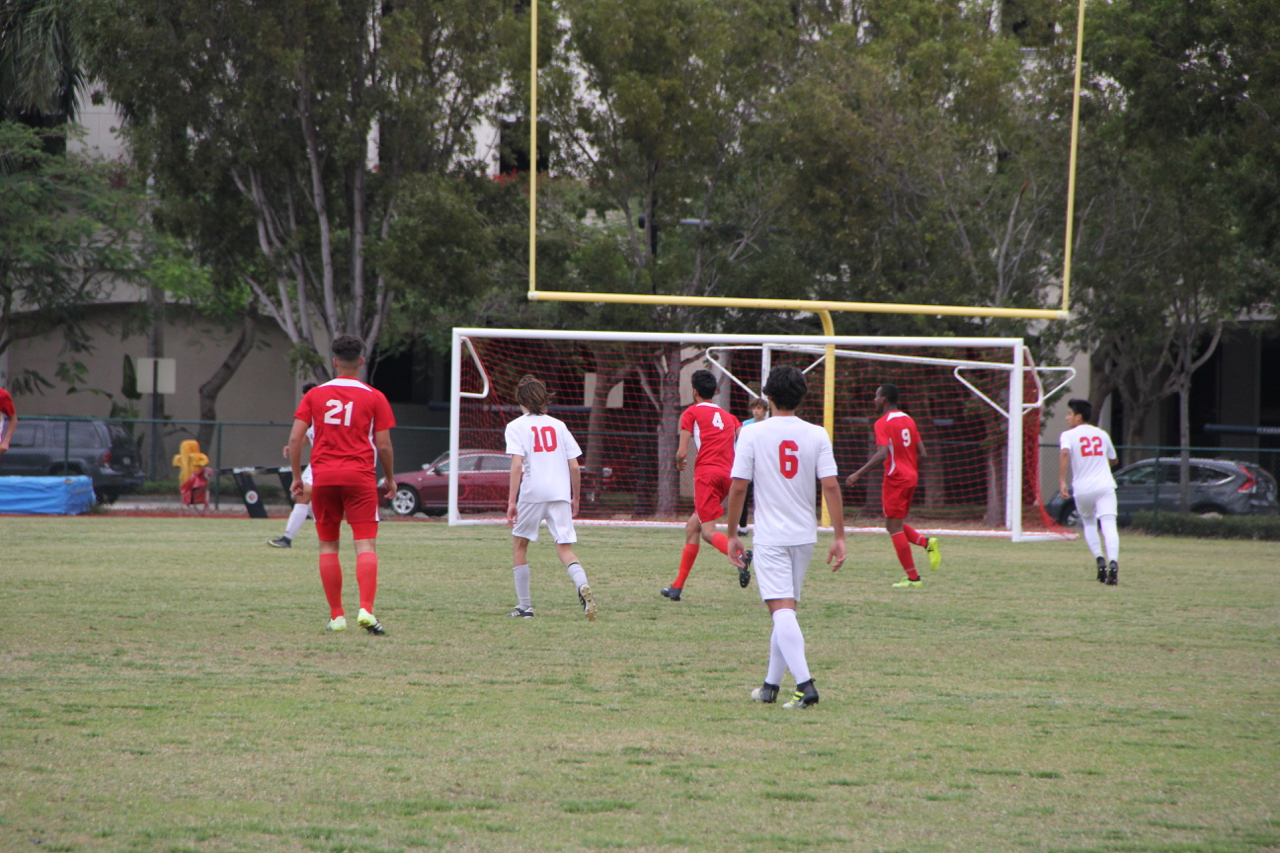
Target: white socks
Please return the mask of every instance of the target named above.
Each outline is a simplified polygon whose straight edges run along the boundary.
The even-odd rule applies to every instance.
[[[771,641],[771,650],[769,675],[772,676],[774,671],[774,655],[772,650],[775,646],[797,684],[807,682],[811,677],[805,654],[805,641],[798,622],[796,612],[790,609],[779,609],[772,614],[774,626]],[[770,684],[779,684],[778,680],[767,678]]]
[[[532,607],[530,583],[530,570],[527,563],[520,566],[513,567],[513,572],[514,580],[519,606],[524,607]]]
[[[1106,557],[1109,562],[1118,562],[1119,542],[1116,515],[1104,515],[1099,520],[1101,527],[1102,538],[1106,551]]]
[[[293,507],[286,526],[285,537],[291,540],[296,537],[298,532],[310,513],[310,504],[296,503]]]
[[[1103,550],[1096,524],[1084,523],[1082,526],[1082,533],[1087,544],[1095,558],[1103,556]],[[1114,518],[1111,519],[1114,527]]]
[[[582,586],[588,584],[588,580],[585,571],[579,562],[573,562],[566,567],[567,573],[572,580],[576,590]]]

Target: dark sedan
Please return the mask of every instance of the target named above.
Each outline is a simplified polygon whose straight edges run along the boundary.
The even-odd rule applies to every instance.
[[[1270,473],[1253,463],[1221,459],[1192,458],[1190,462],[1190,508],[1193,513],[1245,514],[1280,515],[1277,481]],[[1180,459],[1174,456],[1137,462],[1115,472],[1118,520],[1126,524],[1137,511],[1154,510],[1158,504],[1161,511],[1177,512],[1180,507]],[[1046,504],[1046,509],[1059,523],[1070,526],[1080,524],[1073,499],[1064,500],[1056,492]]]

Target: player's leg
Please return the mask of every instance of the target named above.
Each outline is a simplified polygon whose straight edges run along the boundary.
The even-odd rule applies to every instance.
[[[1105,583],[1109,585],[1117,585],[1118,579],[1119,538],[1116,519],[1117,513],[1117,504],[1114,490],[1109,490],[1097,496],[1095,503],[1095,512],[1099,524],[1108,567],[1108,572]]]
[[[695,483],[696,514],[700,523],[699,533],[702,539],[727,556],[728,538],[726,534],[716,530],[716,521],[725,514],[725,502],[732,480],[726,473],[708,473]]]
[[[583,566],[576,556],[573,547],[577,540],[576,533],[573,523],[571,504],[561,501],[549,504],[547,514],[547,525],[557,548],[557,553],[575,587],[584,614],[589,621],[595,621],[598,612],[598,608]]]
[[[925,548],[930,562],[930,570],[937,570],[941,563],[940,544],[937,537],[927,537],[909,525],[904,522],[902,530],[910,544]]]
[[[886,528],[899,561],[907,578],[892,585],[898,588],[912,588],[922,586],[922,581],[914,565],[914,558],[906,535],[903,530],[904,522],[903,516],[886,516]],[[885,512],[902,512],[902,508],[899,504],[890,505],[888,493],[886,493],[885,504]]]
[[[785,547],[763,546],[756,551],[757,579],[762,599],[770,611],[772,623],[770,664],[766,674],[766,683],[752,696],[760,701],[779,684],[778,663],[774,649],[796,681],[796,693],[784,707],[801,709],[818,703],[818,695],[808,666],[803,633],[800,628],[796,613],[797,602],[813,549],[811,545]]]
[[[1104,552],[1098,529],[1097,494],[1088,493],[1073,495],[1077,513],[1081,519],[1082,535],[1095,560],[1097,572],[1097,581],[1105,583],[1107,578],[1107,562],[1103,556]]]
[[[514,617],[532,617],[534,613],[531,597],[530,576],[531,574],[527,556],[529,543],[538,541],[542,521],[545,514],[546,504],[520,501],[517,506],[517,520],[512,529],[513,539],[513,580],[515,584],[518,604],[508,615]]]
[[[335,486],[313,487],[312,506],[316,516],[316,530],[319,541],[319,572],[326,599],[330,609],[329,631],[342,631],[346,626],[342,598],[343,577],[339,557],[339,534],[342,515],[342,504],[341,487]]]
[[[352,529],[357,559],[356,573],[360,602],[357,623],[369,633],[380,636],[385,635],[386,631],[374,614],[378,575],[378,561],[376,546],[379,519],[378,512],[378,495],[376,485],[371,484],[367,486],[343,486],[344,510],[348,522]]]

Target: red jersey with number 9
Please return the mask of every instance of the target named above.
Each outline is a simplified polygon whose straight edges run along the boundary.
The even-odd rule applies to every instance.
[[[340,377],[315,387],[304,396],[294,417],[310,424],[315,430],[311,454],[311,465],[315,486],[350,485],[365,485],[377,481],[374,433],[395,427],[395,420],[390,406],[383,393],[356,379]]]
[[[904,412],[897,410],[885,414],[875,424],[874,429],[877,446],[888,446],[888,455],[885,461],[885,482],[897,485],[916,485],[918,477],[918,466],[917,447],[919,443],[919,434],[914,420]]]

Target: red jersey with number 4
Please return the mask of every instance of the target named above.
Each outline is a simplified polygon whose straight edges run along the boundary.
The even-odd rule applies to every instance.
[[[875,424],[874,429],[877,446],[888,446],[888,456],[885,461],[885,482],[897,485],[915,485],[918,478],[917,447],[919,443],[919,434],[914,420],[906,413],[899,410],[886,413]]]
[[[390,405],[381,392],[356,379],[339,377],[314,388],[304,396],[294,417],[310,424],[315,430],[311,454],[311,465],[315,486],[350,485],[366,485],[376,481],[376,452],[374,433],[395,427],[395,422]]]
[[[710,469],[722,470],[727,474],[732,467],[734,460],[734,442],[740,423],[736,416],[709,402],[700,402],[685,410],[680,420],[680,429],[691,432],[696,450],[695,470]]]

